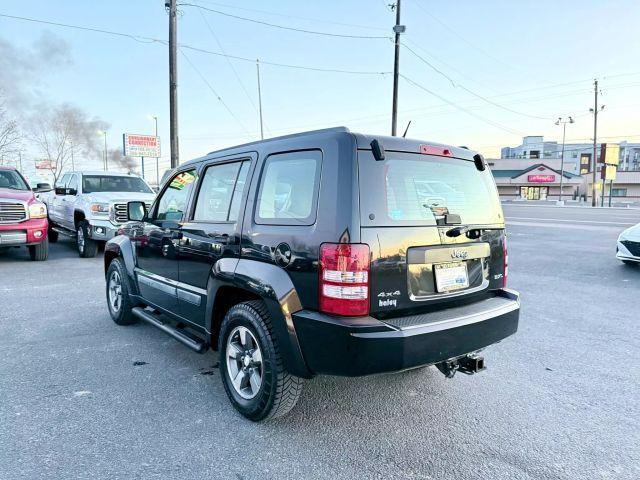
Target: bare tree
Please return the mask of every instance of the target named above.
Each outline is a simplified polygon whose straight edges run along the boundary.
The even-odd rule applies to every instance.
[[[11,118],[9,116],[4,106],[4,100],[0,98],[0,166],[6,157],[14,155],[19,150],[21,138],[19,127],[17,122]]]
[[[56,181],[70,165],[71,161],[72,151],[85,159],[96,158],[99,154],[98,137],[96,132],[107,127],[106,123],[96,118],[89,119],[83,111],[67,104],[56,107],[41,108],[41,113],[31,119],[31,138],[39,150],[41,157],[46,163]]]

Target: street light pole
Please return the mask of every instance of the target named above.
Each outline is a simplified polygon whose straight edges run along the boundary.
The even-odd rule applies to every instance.
[[[107,151],[107,140],[106,131],[102,131],[104,139],[104,170],[106,171],[108,170]]]
[[[156,157],[156,184],[159,188],[159,159],[160,158]],[[153,116],[153,117],[155,124],[155,136],[157,140],[158,134],[158,119],[156,115]]]
[[[565,147],[566,131],[566,127],[567,123],[574,123],[573,117],[569,116],[567,120],[563,120],[560,116],[555,123],[557,125],[563,124],[563,135],[561,156],[560,181],[560,185],[559,202],[562,202],[563,189],[564,167],[564,157]]]
[[[74,145],[73,140],[70,140],[71,148],[71,157],[72,167],[72,171],[75,171],[74,156]]]

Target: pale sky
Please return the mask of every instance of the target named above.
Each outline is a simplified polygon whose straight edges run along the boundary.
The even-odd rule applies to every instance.
[[[402,21],[408,28],[401,40],[434,69],[403,47],[400,64],[401,70],[399,131],[412,121],[408,137],[467,146],[495,158],[501,147],[518,145],[523,135],[540,135],[559,141],[562,130],[553,123],[558,116],[573,115],[577,123],[568,127],[567,140],[588,142],[592,135],[593,78],[599,78],[606,110],[600,117],[599,134],[611,141],[626,139],[640,142],[640,34],[640,4],[637,0],[499,1],[403,0]],[[396,16],[388,9],[389,0],[331,1],[184,0],[222,12],[297,29],[381,38],[347,38],[288,31],[182,5],[178,29],[179,44],[249,59],[261,58],[264,118],[267,137],[339,125],[367,133],[390,134],[392,75],[324,72],[274,66],[268,62],[325,69],[391,73],[393,64],[392,28]],[[71,103],[111,124],[107,140],[112,148],[121,144],[122,133],[154,133],[149,115],[158,115],[164,165],[168,165],[168,52],[165,44],[0,17],[0,39],[25,52],[46,32],[69,45],[68,60],[39,71],[27,86],[31,94],[48,103]],[[256,64],[204,53],[183,46],[179,59],[179,125],[181,162],[216,149],[258,139]],[[0,13],[167,40],[168,20],[162,0],[93,2],[83,1],[0,1]]]

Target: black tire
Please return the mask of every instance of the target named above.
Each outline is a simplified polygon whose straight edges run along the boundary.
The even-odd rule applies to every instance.
[[[231,308],[227,313],[222,323],[219,338],[220,367],[223,384],[226,392],[235,409],[245,417],[255,422],[281,417],[288,413],[296,404],[303,388],[304,380],[285,371],[266,306],[262,301],[251,301],[238,304]],[[257,340],[257,346],[261,355],[261,360],[259,369],[262,373],[260,386],[253,398],[243,398],[234,386],[228,362],[227,346],[229,342],[229,337],[242,328],[248,330],[253,338],[248,343]],[[239,364],[244,364],[236,358]]]
[[[47,236],[48,236],[50,244],[51,243],[57,243],[59,237],[59,233],[58,232],[53,230],[50,225],[49,227]]]
[[[76,234],[76,239],[79,256],[82,258],[92,258],[96,256],[98,248],[97,242],[89,238],[89,226],[88,222],[83,220],[77,225]]]
[[[43,241],[36,245],[32,245],[28,247],[30,257],[32,261],[43,261],[47,260],[49,252],[49,240],[47,236]]]
[[[624,264],[628,266],[636,267],[638,266],[638,262],[631,261],[627,260],[622,260],[623,264]]]
[[[130,294],[131,290],[129,281],[123,261],[119,258],[115,258],[108,267],[106,278],[106,296],[108,309],[111,317],[114,322],[119,325],[129,325],[137,322],[137,318],[133,315],[132,310],[136,305],[131,301]],[[115,292],[110,290],[115,286],[112,282],[116,281],[114,277],[118,278],[120,286],[120,300],[116,306],[113,302]]]

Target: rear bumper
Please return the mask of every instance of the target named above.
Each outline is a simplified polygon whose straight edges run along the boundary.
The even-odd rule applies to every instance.
[[[345,376],[357,376],[402,370],[423,365],[429,365],[468,354],[498,342],[516,332],[518,327],[520,303],[518,293],[510,290],[498,290],[493,298],[473,304],[425,315],[392,319],[394,323],[409,326],[400,328],[370,317],[341,318],[303,310],[293,315],[295,327],[305,361],[312,373]]]
[[[48,228],[48,221],[45,217],[41,219],[32,219],[22,222],[14,224],[0,224],[0,246],[11,246],[34,245],[44,241],[47,236]]]

